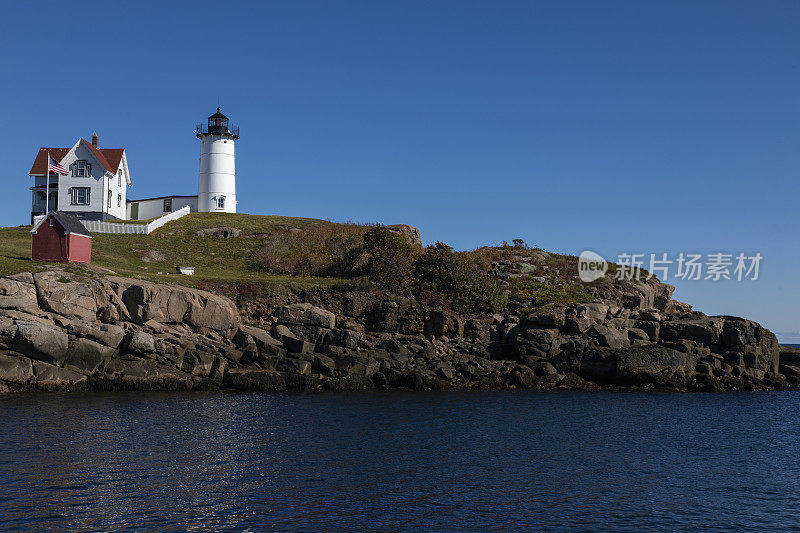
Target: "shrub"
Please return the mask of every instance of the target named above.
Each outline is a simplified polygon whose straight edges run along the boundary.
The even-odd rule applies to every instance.
[[[366,258],[363,249],[363,235],[367,230],[368,226],[353,224],[336,224],[324,222],[307,226],[299,231],[286,229],[275,232],[268,239],[258,256],[258,260],[261,266],[271,272],[296,276],[324,276],[349,277],[362,268]]]
[[[392,232],[380,225],[376,225],[367,231],[363,237],[363,250],[367,256],[362,271],[369,278],[381,289],[398,294],[406,294],[410,291],[414,263],[419,253],[416,248],[404,238]]]
[[[511,280],[509,288],[510,292],[510,299],[521,302],[528,302],[528,311],[537,311],[551,304],[564,304],[583,303],[592,301],[591,297],[580,285],[571,283],[559,284],[549,284],[536,281],[529,277]]]
[[[414,274],[418,292],[422,294],[431,291],[447,298],[451,303],[454,310],[470,313],[491,312],[503,307],[504,301],[498,281],[488,273],[481,256],[473,258],[469,255],[456,253],[445,243],[437,242],[426,249],[425,253],[418,258],[415,265]]]

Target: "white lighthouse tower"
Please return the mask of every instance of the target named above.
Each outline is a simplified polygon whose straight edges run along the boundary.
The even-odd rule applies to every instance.
[[[235,126],[229,126],[228,118],[220,112],[219,106],[217,112],[209,117],[207,125],[198,124],[196,131],[197,138],[201,140],[201,150],[199,174],[198,212],[221,212],[236,213],[235,160],[234,142],[239,139],[239,128]]]

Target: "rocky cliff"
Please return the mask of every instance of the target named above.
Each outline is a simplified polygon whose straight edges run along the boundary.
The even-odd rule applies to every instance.
[[[454,388],[596,389],[739,390],[797,388],[800,375],[800,351],[780,348],[774,334],[754,322],[731,316],[709,317],[671,299],[673,288],[656,280],[620,282],[605,280],[585,287],[594,301],[550,305],[535,312],[518,313],[527,303],[515,300],[505,315],[465,317],[406,298],[364,292],[322,293],[241,306],[246,320],[231,300],[205,291],[110,276],[76,275],[55,269],[0,278],[0,390],[190,390],[194,389],[299,390],[439,389]],[[506,282],[525,275],[553,282],[554,274],[532,256],[493,266]]]

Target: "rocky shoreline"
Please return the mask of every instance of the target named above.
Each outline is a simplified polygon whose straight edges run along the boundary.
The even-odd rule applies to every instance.
[[[241,390],[286,391],[422,389],[644,390],[707,391],[796,389],[800,384],[800,350],[779,346],[774,334],[753,321],[731,316],[709,317],[671,299],[673,287],[654,281],[599,284],[593,288],[595,302],[551,306],[537,313],[465,317],[402,297],[363,292],[312,294],[303,301],[287,301],[287,296],[247,307],[245,320],[233,300],[197,289],[94,274],[80,275],[54,269],[0,278],[0,392],[111,390]]]

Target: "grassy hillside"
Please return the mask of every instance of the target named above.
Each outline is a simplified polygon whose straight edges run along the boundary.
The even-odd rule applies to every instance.
[[[316,219],[217,213],[192,213],[163,227],[149,235],[108,234],[98,233],[93,234],[92,257],[93,265],[109,269],[119,275],[161,282],[178,283],[195,286],[224,285],[228,283],[265,285],[270,287],[281,286],[296,290],[314,288],[332,288],[346,281],[333,278],[275,276],[265,273],[257,261],[257,255],[271,234],[315,224],[334,224]],[[30,260],[31,226],[0,228],[0,275],[33,270],[42,265]],[[197,231],[215,227],[230,227],[242,230],[242,237],[228,239],[209,236],[196,236]],[[195,277],[170,275],[177,266],[194,266]]]

